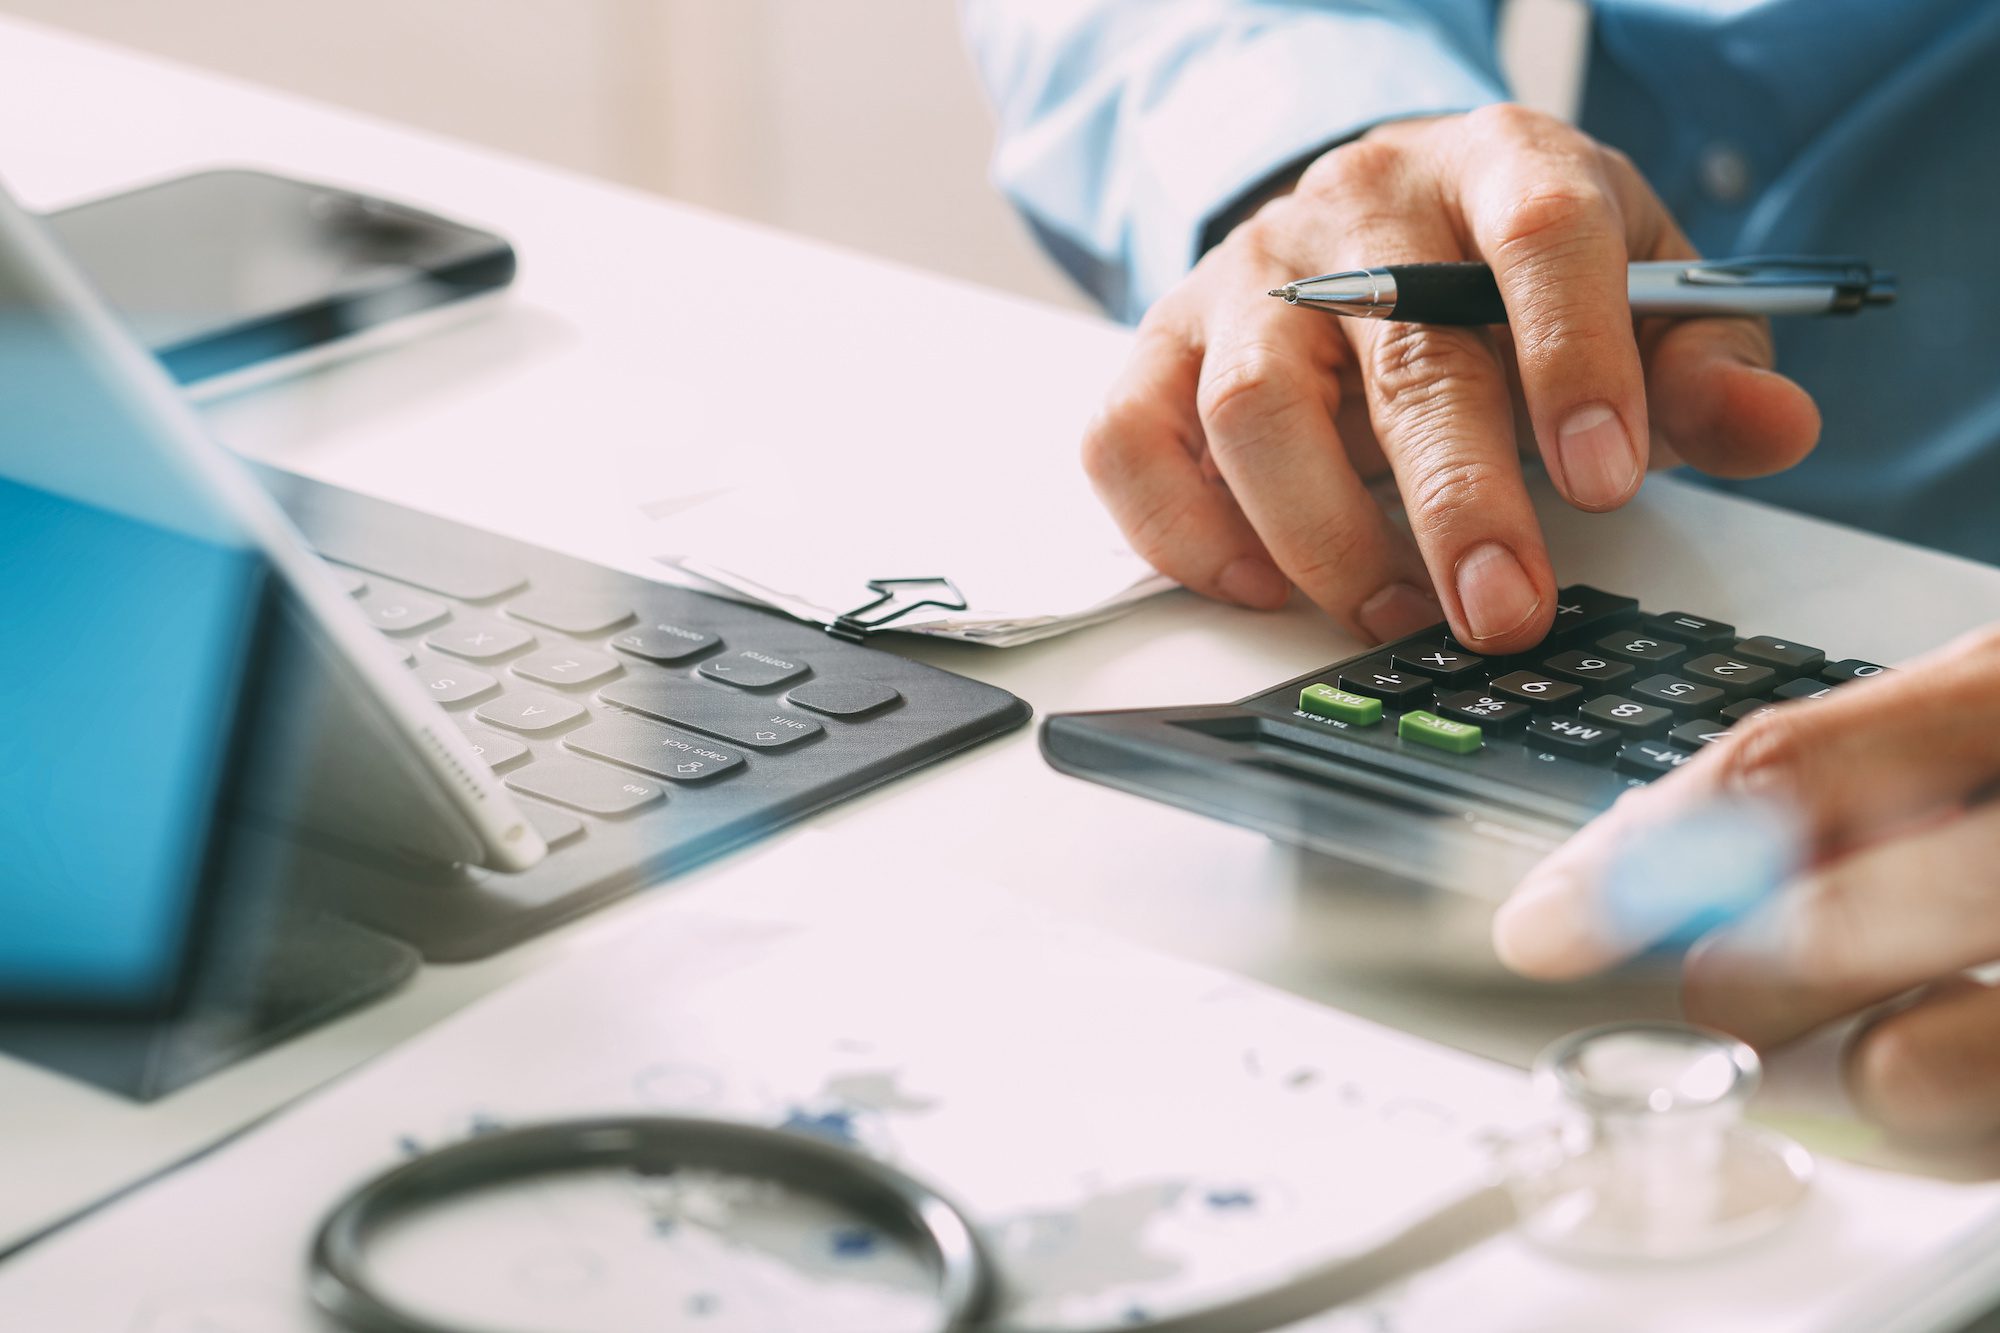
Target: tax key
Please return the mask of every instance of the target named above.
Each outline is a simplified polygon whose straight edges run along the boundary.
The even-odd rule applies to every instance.
[[[1427,711],[1418,710],[1403,713],[1398,722],[1398,736],[1402,739],[1461,755],[1475,752],[1483,747],[1483,735],[1480,727],[1444,718]]]
[[[1301,690],[1299,708],[1306,713],[1355,726],[1372,726],[1381,720],[1383,709],[1380,700],[1345,691],[1323,683],[1315,683]]]

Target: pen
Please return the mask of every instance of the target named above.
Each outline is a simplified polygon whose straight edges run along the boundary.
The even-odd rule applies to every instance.
[[[1629,266],[1628,293],[1634,316],[1775,315],[1850,314],[1867,305],[1887,305],[1895,300],[1895,277],[1850,258],[1750,257],[1730,259],[1634,263]],[[1505,324],[1509,317],[1491,269],[1479,261],[1395,265],[1302,278],[1268,293],[1291,304],[1344,316],[1443,325]]]

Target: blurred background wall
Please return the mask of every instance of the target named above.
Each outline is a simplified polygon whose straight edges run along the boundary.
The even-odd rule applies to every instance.
[[[1083,305],[986,182],[992,127],[958,35],[954,0],[0,0],[0,9],[225,73],[632,184],[1029,296]],[[1563,25],[1574,0],[1512,0],[1504,44],[1531,99],[1561,109],[1575,90],[1564,81],[1578,36]]]

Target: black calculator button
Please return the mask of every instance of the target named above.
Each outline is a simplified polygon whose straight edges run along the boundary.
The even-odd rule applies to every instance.
[[[1815,699],[1827,697],[1834,692],[1835,685],[1819,680],[1808,678],[1800,678],[1780,686],[1772,692],[1774,698],[1779,700],[1804,699]]]
[[[1739,658],[1767,666],[1784,675],[1793,676],[1817,674],[1825,664],[1825,653],[1820,649],[1766,636],[1758,636],[1737,642],[1729,651]]]
[[[1536,718],[1528,727],[1524,742],[1545,752],[1586,760],[1598,760],[1608,758],[1616,751],[1624,738],[1615,728],[1570,717],[1546,716]]]
[[[1538,712],[1558,711],[1568,707],[1584,693],[1580,686],[1557,679],[1545,673],[1517,671],[1492,681],[1491,693],[1523,703]]]
[[[1731,702],[1775,687],[1778,681],[1778,673],[1770,667],[1730,654],[1708,654],[1687,661],[1678,668],[1678,674],[1690,680],[1717,688]]]
[[[1666,730],[1676,719],[1671,711],[1658,705],[1643,703],[1617,695],[1605,695],[1593,699],[1578,711],[1584,720],[1614,728],[1629,736],[1652,737]]]
[[[1434,641],[1426,645],[1406,645],[1398,647],[1391,655],[1391,665],[1397,671],[1410,673],[1447,685],[1482,674],[1486,667],[1486,659]]]
[[[1433,684],[1429,677],[1398,668],[1390,658],[1378,656],[1344,667],[1338,677],[1339,687],[1350,692],[1379,699],[1395,708],[1417,708],[1429,700]]]
[[[1617,767],[1624,772],[1647,778],[1663,776],[1694,758],[1692,752],[1657,741],[1639,741],[1625,746],[1618,754]]]
[[[1752,698],[1739,701],[1724,708],[1719,716],[1732,723],[1740,723],[1775,710],[1777,706],[1772,700],[1760,698]]]
[[[1685,656],[1688,651],[1687,645],[1639,631],[1628,631],[1605,635],[1596,642],[1595,647],[1605,653],[1630,662],[1657,667],[1667,666]]]
[[[1627,693],[1643,702],[1655,703],[1680,715],[1702,714],[1712,711],[1725,701],[1726,694],[1717,687],[1663,674],[1649,678],[1629,687]]]
[[[1604,654],[1585,651],[1572,651],[1554,655],[1543,663],[1544,669],[1552,675],[1585,685],[1602,688],[1612,686],[1632,674],[1633,669],[1630,665]]]
[[[1858,659],[1845,659],[1838,662],[1826,665],[1820,674],[1823,680],[1836,684],[1874,677],[1891,672],[1890,668]]]
[[[1686,613],[1676,611],[1645,617],[1641,627],[1644,633],[1712,650],[1732,645],[1738,636],[1733,625]]]
[[[1600,632],[1634,620],[1638,615],[1637,599],[1612,594],[1584,585],[1570,585],[1557,593],[1557,607],[1551,631],[1551,637],[1566,637],[1592,631]]]
[[[1693,750],[1717,742],[1728,734],[1729,727],[1721,722],[1700,719],[1682,723],[1671,730],[1667,736],[1668,740],[1680,746]]]
[[[1478,726],[1488,735],[1508,735],[1520,731],[1529,720],[1532,710],[1525,704],[1478,688],[1444,696],[1434,710],[1441,716]]]

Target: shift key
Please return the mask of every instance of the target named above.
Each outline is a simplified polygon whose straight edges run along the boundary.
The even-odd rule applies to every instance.
[[[580,753],[622,764],[675,782],[706,781],[743,765],[742,755],[718,747],[704,738],[631,715],[600,720],[565,736],[563,745]]]
[[[688,681],[637,679],[613,683],[600,691],[598,698],[608,704],[757,749],[779,749],[820,736],[824,729],[818,722],[774,709],[759,701]]]

